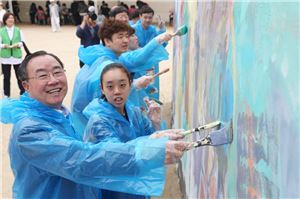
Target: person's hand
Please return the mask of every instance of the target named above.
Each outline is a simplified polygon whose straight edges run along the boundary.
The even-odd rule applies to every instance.
[[[89,18],[89,15],[87,14],[83,16],[83,22],[87,23]]]
[[[164,162],[166,165],[171,164],[177,163],[179,161],[183,154],[186,149],[188,149],[192,144],[191,142],[177,141],[169,141],[166,143],[165,156],[165,160]]]
[[[158,25],[159,29],[161,29],[165,28],[165,22],[164,21],[160,21],[160,23]]]
[[[80,26],[81,29],[84,29],[85,26],[88,22],[89,17],[86,13],[86,15],[84,15],[81,23]]]
[[[19,48],[19,45],[18,44],[14,44],[9,47],[11,48]]]
[[[159,29],[161,29],[165,28],[165,23],[158,14],[158,25]]]
[[[11,46],[6,44],[4,44],[3,48],[11,48]]]
[[[170,140],[178,140],[184,138],[184,136],[181,132],[185,131],[182,129],[166,129],[168,130],[164,130],[156,132],[150,135],[150,138],[154,138],[169,137]]]
[[[153,76],[149,76],[145,75],[141,77],[134,80],[133,83],[134,87],[138,89],[142,88],[146,88],[153,80]]]
[[[158,103],[153,100],[150,100],[147,98],[143,100],[145,101],[145,102],[148,107],[148,109],[147,113],[148,117],[151,121],[155,129],[158,130],[160,129],[161,117],[161,107]]]
[[[158,93],[158,90],[154,87],[152,88],[148,91],[150,93],[148,94]]]
[[[160,34],[157,36],[156,37],[157,42],[161,44],[165,42],[169,42],[167,41],[171,40],[172,36],[170,33],[164,33]]]

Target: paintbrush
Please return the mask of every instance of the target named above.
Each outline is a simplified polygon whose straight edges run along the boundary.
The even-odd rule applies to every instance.
[[[220,125],[220,129],[210,132],[206,137],[193,143],[191,146],[186,149],[187,150],[188,150],[202,146],[218,146],[226,144],[230,144],[233,140],[233,132],[232,119],[231,121],[225,124],[226,123],[221,123]]]
[[[176,33],[175,31],[172,35],[171,33],[172,37],[176,36],[180,36],[185,35],[188,31],[188,29],[186,25],[184,25],[180,27],[176,30]]]
[[[219,121],[215,121],[195,128],[193,129],[188,130],[181,133],[181,134],[185,136],[198,131],[212,128],[216,127],[222,123]]]
[[[157,104],[162,105],[163,105],[163,102],[160,101],[154,98],[149,98],[149,100],[152,100],[156,102]]]
[[[169,71],[171,69],[167,68],[163,70],[155,74],[154,74],[152,78],[154,78]]]

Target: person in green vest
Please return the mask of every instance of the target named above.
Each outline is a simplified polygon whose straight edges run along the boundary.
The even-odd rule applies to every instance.
[[[10,97],[10,86],[11,66],[13,65],[16,77],[18,82],[18,86],[20,90],[20,95],[22,95],[25,91],[20,80],[18,78],[17,74],[18,68],[19,68],[22,61],[22,52],[21,48],[23,45],[22,40],[23,42],[23,35],[21,31],[18,27],[15,26],[15,17],[12,13],[8,12],[4,14],[3,18],[3,22],[4,26],[0,30],[0,47],[1,49],[0,54],[2,71],[4,76],[3,81],[4,90],[4,94],[6,97]]]

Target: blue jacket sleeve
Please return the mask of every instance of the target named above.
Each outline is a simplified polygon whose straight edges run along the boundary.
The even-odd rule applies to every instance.
[[[157,29],[156,31],[157,36],[158,35],[163,33],[166,32],[166,28],[164,27],[165,28]]]
[[[80,25],[78,25],[76,31],[76,36],[80,38],[81,39],[83,39],[84,35],[84,31],[85,30],[81,29]]]
[[[130,72],[134,72],[145,71],[151,68],[155,65],[157,65],[160,61],[169,59],[168,58],[168,54],[169,55],[165,48],[157,42],[155,38],[142,48],[124,53],[119,57],[120,62],[125,65],[125,66]]]
[[[94,144],[84,143],[75,139],[68,135],[59,128],[47,123],[46,121],[28,117],[17,122],[14,127],[13,134],[11,138],[11,149],[13,150],[11,157],[21,156],[23,161],[37,168],[73,181],[79,183],[99,188],[135,194],[156,196],[162,193],[164,182],[164,159],[166,139],[150,139],[147,137],[141,137],[126,143],[102,143]]]

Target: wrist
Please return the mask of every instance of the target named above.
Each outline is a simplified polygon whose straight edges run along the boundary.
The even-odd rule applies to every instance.
[[[138,83],[136,79],[134,79],[132,83],[133,87],[137,90],[141,88],[138,87]]]
[[[157,42],[160,44],[164,43],[163,42],[163,40],[159,37],[157,37]]]
[[[155,130],[160,130],[161,128],[160,122],[152,122],[153,126]]]

